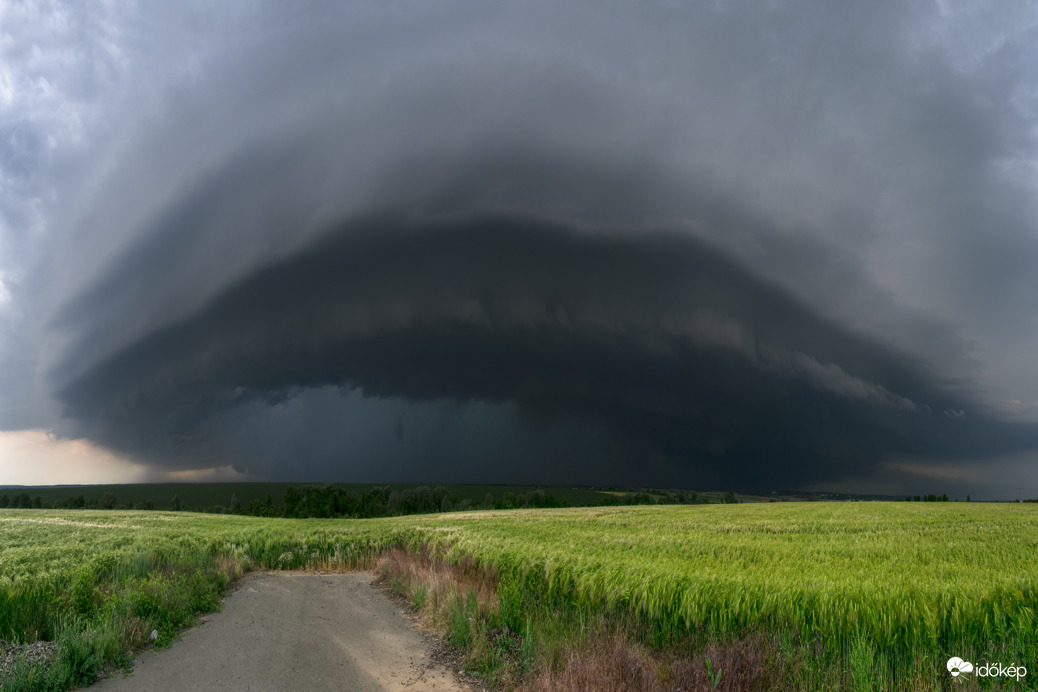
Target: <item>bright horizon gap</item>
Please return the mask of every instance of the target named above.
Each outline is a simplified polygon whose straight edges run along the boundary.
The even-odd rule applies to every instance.
[[[3,486],[46,487],[130,484],[231,482],[238,481],[246,477],[229,466],[187,470],[163,471],[129,460],[86,439],[63,439],[41,428],[15,431],[0,431],[0,482]],[[55,476],[69,480],[55,484],[52,480]]]

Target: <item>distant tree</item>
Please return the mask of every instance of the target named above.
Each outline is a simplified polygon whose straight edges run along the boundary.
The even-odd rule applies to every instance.
[[[724,494],[723,503],[728,504],[732,504],[737,503],[734,493],[731,491],[729,491]]]
[[[286,490],[284,498],[285,517],[296,517],[301,509],[301,499],[299,490],[293,486],[289,486]]]
[[[10,497],[5,494],[0,496],[0,508],[8,508],[11,502]]]
[[[917,502],[921,501],[921,497],[919,495],[915,495],[914,497],[914,501]]]
[[[170,505],[172,511],[181,511],[182,507],[181,501],[178,495],[175,493],[171,500]]]
[[[494,499],[492,494],[488,492],[485,496],[482,506],[486,508],[490,508],[494,506]]]
[[[42,508],[43,505],[41,497],[38,495],[33,498],[32,503],[32,507],[37,509]]]
[[[971,502],[971,497],[968,493],[966,500],[966,502]]]
[[[101,509],[114,509],[117,504],[117,499],[114,493],[108,491],[103,494],[101,501]]]
[[[240,502],[236,496],[236,494],[232,493],[230,504],[230,513],[237,514],[241,513],[241,506]]]
[[[390,514],[396,514],[400,508],[400,493],[394,490],[390,494],[387,505],[387,509]]]

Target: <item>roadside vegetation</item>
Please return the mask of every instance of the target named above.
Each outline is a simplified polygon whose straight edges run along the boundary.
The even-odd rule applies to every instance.
[[[5,674],[4,689],[62,689],[89,682],[107,666],[127,665],[129,650],[147,644],[154,630],[159,646],[167,644],[202,612],[217,608],[225,585],[252,569],[345,569],[377,566],[386,584],[460,652],[471,672],[502,689],[948,689],[951,683],[943,664],[953,655],[972,661],[1032,662],[1038,649],[1034,612],[1038,601],[1038,511],[1031,504],[932,503],[795,503],[480,511],[361,520],[259,518],[195,513],[27,510],[0,512],[0,639],[18,645],[55,641],[48,664],[22,662]],[[971,685],[994,689],[998,680],[971,681]]]

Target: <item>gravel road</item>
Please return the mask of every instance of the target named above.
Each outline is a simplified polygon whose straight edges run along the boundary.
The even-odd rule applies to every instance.
[[[432,662],[430,641],[394,603],[372,585],[375,576],[369,572],[321,573],[266,572],[248,575],[224,601],[222,612],[205,615],[200,625],[184,632],[182,639],[163,651],[146,651],[137,658],[132,675],[104,680],[90,689],[109,692],[188,690],[248,690],[252,691],[319,690],[383,691],[408,690],[437,691],[466,690],[447,669]]]

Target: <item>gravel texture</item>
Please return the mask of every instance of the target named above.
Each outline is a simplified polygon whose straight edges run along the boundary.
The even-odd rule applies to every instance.
[[[14,668],[16,661],[23,659],[35,664],[42,662],[50,662],[57,654],[57,643],[40,641],[24,644],[14,644],[0,639],[0,680],[4,677]]]

